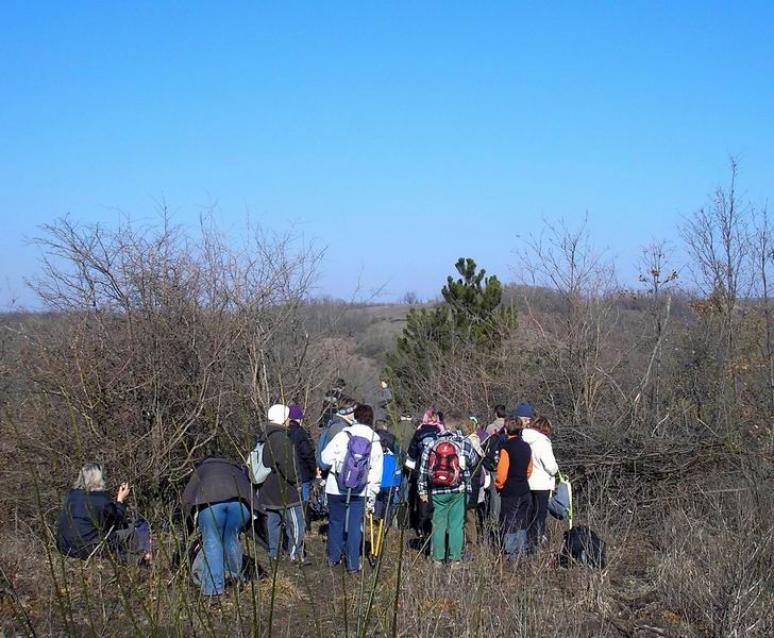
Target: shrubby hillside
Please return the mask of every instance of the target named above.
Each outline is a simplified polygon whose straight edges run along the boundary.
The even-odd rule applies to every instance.
[[[774,318],[769,286],[774,264],[771,227],[763,212],[736,202],[733,183],[683,224],[689,265],[677,271],[666,244],[645,249],[639,286],[622,289],[584,230],[550,227],[518,257],[524,283],[506,285],[470,258],[451,265],[436,302],[404,304],[352,304],[308,295],[320,255],[286,237],[253,236],[236,248],[211,228],[192,238],[168,223],[152,228],[81,226],[66,218],[48,227],[40,248],[45,261],[37,289],[48,311],[0,318],[1,480],[2,620],[4,631],[37,634],[154,635],[215,633],[215,622],[231,635],[325,635],[768,636],[774,632],[774,528],[771,521],[774,456]],[[430,572],[399,530],[391,531],[378,569],[348,582],[321,566],[298,572],[285,565],[267,583],[239,588],[217,608],[205,607],[173,560],[180,538],[177,498],[196,461],[214,450],[240,459],[252,446],[257,424],[274,401],[301,402],[313,431],[326,392],[340,378],[356,400],[373,401],[381,378],[394,390],[392,417],[399,435],[408,436],[397,420],[435,404],[453,424],[473,415],[486,422],[496,404],[528,400],[556,425],[555,454],[576,488],[576,519],[595,528],[610,544],[610,566],[603,573],[557,569],[553,557],[561,541],[561,524],[552,526],[551,550],[511,571],[490,548],[481,548],[466,570],[448,577]],[[135,484],[133,508],[150,519],[158,536],[160,560],[149,575],[97,562],[86,568],[61,559],[51,545],[51,527],[64,492],[86,460],[98,460],[115,477]],[[333,605],[319,600],[321,590],[333,592]]]

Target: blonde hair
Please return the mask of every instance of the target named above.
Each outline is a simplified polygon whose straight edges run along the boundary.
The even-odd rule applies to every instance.
[[[101,466],[96,463],[86,463],[81,469],[74,485],[74,489],[81,489],[88,492],[95,491],[100,491],[105,489],[105,483]]]

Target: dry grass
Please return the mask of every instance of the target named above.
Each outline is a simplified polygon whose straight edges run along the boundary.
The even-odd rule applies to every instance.
[[[174,530],[157,534],[157,563],[150,572],[122,567],[104,558],[87,564],[58,556],[49,543],[28,529],[5,533],[0,538],[4,582],[0,604],[4,635],[179,636],[203,635],[256,636],[513,636],[517,637],[666,636],[769,636],[772,629],[772,524],[748,508],[757,494],[738,492],[735,502],[711,504],[682,499],[659,519],[644,520],[622,502],[624,495],[609,493],[577,504],[582,517],[609,541],[609,567],[601,572],[583,568],[557,569],[554,558],[561,540],[562,524],[552,521],[550,546],[536,556],[510,564],[486,544],[474,549],[476,559],[457,571],[436,568],[409,548],[401,552],[401,530],[390,529],[382,562],[375,571],[366,566],[361,576],[353,577],[324,566],[324,545],[313,529],[308,544],[316,566],[304,569],[281,562],[274,578],[230,588],[217,602],[202,600],[185,569],[173,569],[170,559],[179,541]],[[249,552],[265,565],[265,555],[248,541]]]

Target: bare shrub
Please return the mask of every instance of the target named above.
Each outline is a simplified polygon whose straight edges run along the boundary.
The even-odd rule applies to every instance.
[[[115,229],[78,225],[66,218],[47,227],[39,242],[44,254],[44,273],[34,286],[55,316],[32,329],[20,328],[23,347],[17,362],[29,385],[25,412],[17,422],[18,440],[25,458],[32,459],[41,475],[58,476],[56,488],[61,489],[85,460],[97,458],[107,467],[152,490],[170,481],[183,481],[195,458],[214,446],[240,456],[251,446],[254,422],[276,400],[308,396],[327,382],[327,351],[318,344],[311,344],[298,312],[309,288],[319,256],[291,238],[254,231],[239,250],[230,246],[214,227],[203,223],[197,236],[191,237],[164,218],[159,226],[139,228],[128,222]]]
[[[761,513],[771,511],[772,503],[768,493],[752,493],[743,489],[702,494],[698,491],[664,515],[663,542],[656,569],[657,584],[666,604],[691,623],[706,628],[707,635],[721,637],[750,636],[770,636],[774,630],[774,535],[769,520]]]

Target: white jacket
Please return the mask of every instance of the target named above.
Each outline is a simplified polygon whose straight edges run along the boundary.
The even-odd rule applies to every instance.
[[[326,464],[331,466],[331,472],[326,480],[326,493],[330,495],[341,495],[335,475],[339,472],[343,464],[346,455],[349,439],[347,432],[354,436],[360,436],[371,440],[370,462],[366,489],[352,496],[365,496],[373,500],[379,492],[383,469],[383,452],[379,437],[370,426],[357,423],[353,423],[334,436],[321,453],[321,460]]]
[[[554,456],[551,441],[547,436],[531,428],[525,428],[522,433],[523,440],[530,445],[532,456],[532,472],[528,480],[531,491],[555,490],[555,477],[559,470],[558,465]]]

